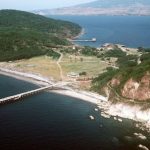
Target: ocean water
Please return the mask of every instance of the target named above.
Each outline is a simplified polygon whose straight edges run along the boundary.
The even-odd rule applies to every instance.
[[[96,105],[74,98],[47,92],[42,93],[26,98],[23,100],[3,105],[0,105],[0,149],[3,150],[57,150],[138,150],[138,145],[141,144],[145,145],[150,148],[150,134],[145,132],[135,127],[135,122],[127,119],[123,119],[123,122],[119,122],[112,119],[114,118],[107,119],[100,116],[100,110],[97,112],[95,111]],[[37,88],[37,86],[27,82],[17,80],[13,78],[0,75],[0,98],[10,95]],[[135,132],[144,134],[147,138],[146,140],[142,140],[137,138],[133,135]],[[95,118],[95,120],[90,120],[88,115],[93,115]]]
[[[140,46],[145,47],[150,47],[150,16],[48,16],[56,19],[60,19],[74,22],[78,24],[83,28],[85,29],[85,34],[80,37],[79,39],[91,39],[94,37],[98,40],[95,42],[76,42],[81,45],[86,45],[95,47],[99,47],[105,43],[117,43],[127,45],[125,46],[136,48]]]

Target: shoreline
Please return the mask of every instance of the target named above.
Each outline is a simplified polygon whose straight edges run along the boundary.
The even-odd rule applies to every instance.
[[[69,41],[75,46],[82,46],[80,45],[79,45],[73,41],[72,40],[80,38],[81,36],[85,34],[85,29],[83,28],[81,28],[81,30],[79,34],[73,37],[68,39],[68,41]]]
[[[107,98],[101,95],[99,95],[96,93],[84,91],[77,90],[73,89],[68,86],[64,86],[65,90],[51,90],[53,91],[48,90],[52,93],[56,93],[58,94],[67,96],[77,98],[81,100],[85,100],[84,101],[92,103],[97,105],[98,103],[98,101],[107,101]],[[56,82],[51,81],[43,77],[40,77],[36,75],[27,73],[17,72],[19,71],[14,71],[6,69],[0,68],[0,74],[14,78],[31,83],[32,83],[39,86],[45,86],[49,84],[56,84]]]
[[[89,103],[94,104],[101,110],[101,114],[99,114],[105,118],[105,116],[108,118],[113,117],[115,121],[116,116],[124,119],[130,119],[136,122],[138,123],[136,124],[142,124],[142,126],[136,125],[141,129],[150,132],[150,118],[148,117],[150,114],[150,109],[145,111],[141,111],[140,107],[137,108],[136,106],[130,107],[127,105],[123,105],[123,103],[119,103],[114,105],[109,102],[107,97],[105,97],[96,93],[88,91],[82,91],[78,89],[74,89],[68,86],[63,86],[64,90],[48,90],[48,92],[75,98]],[[20,80],[34,84],[38,86],[45,86],[51,84],[56,84],[56,82],[51,81],[43,77],[32,74],[19,72],[6,69],[0,68],[0,75],[8,76]],[[144,117],[144,118],[142,117],[143,115]]]
[[[50,81],[47,79],[43,77],[38,76],[34,74],[25,73],[11,70],[0,68],[0,75],[2,75],[18,79],[19,80],[25,81],[31,83],[32,83],[39,86],[45,86],[49,84],[54,84],[54,82]]]
[[[85,34],[85,30],[86,29],[82,28],[81,31],[77,36],[73,37],[73,39],[77,39],[81,37],[81,36]]]

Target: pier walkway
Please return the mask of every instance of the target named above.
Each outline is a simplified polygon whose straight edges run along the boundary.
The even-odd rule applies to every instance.
[[[54,84],[52,85],[51,85],[43,87],[37,89],[22,93],[7,97],[0,99],[0,104],[3,104],[4,103],[16,101],[25,97],[36,94],[45,90],[50,89],[51,90],[62,89],[63,84],[58,85],[60,84]]]
[[[76,42],[96,42],[96,38],[91,38],[93,39],[75,39],[69,41]]]

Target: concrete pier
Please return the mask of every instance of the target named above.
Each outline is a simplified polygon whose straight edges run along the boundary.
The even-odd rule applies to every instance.
[[[96,38],[91,38],[93,39],[76,39],[70,41],[74,42],[96,42]]]
[[[48,89],[53,90],[54,89],[55,90],[60,88],[61,90],[62,88],[62,87],[57,85],[56,83],[55,85],[51,85],[43,87],[37,89],[22,93],[11,96],[10,96],[0,99],[0,104],[4,104],[4,103],[16,101],[25,97],[36,94],[43,91]]]

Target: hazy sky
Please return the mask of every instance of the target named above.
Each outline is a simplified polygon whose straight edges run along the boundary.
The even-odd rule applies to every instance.
[[[0,0],[0,9],[10,9],[27,10],[31,10],[42,9],[57,8],[66,6],[70,6],[82,3],[90,2],[91,1],[95,1],[93,0]]]

